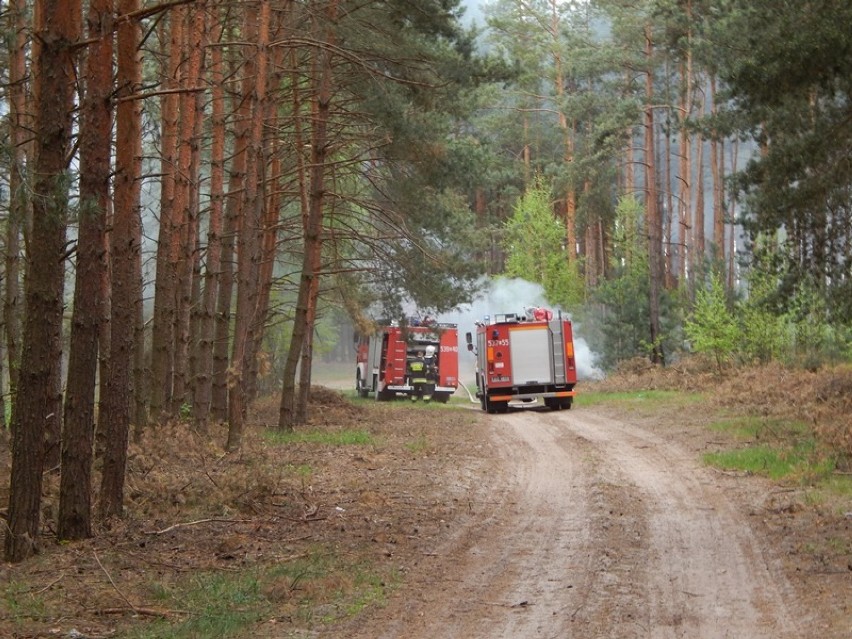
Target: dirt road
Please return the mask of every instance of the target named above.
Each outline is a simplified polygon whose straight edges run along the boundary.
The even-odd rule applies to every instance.
[[[447,540],[433,549],[379,614],[361,623],[354,637],[502,639],[543,637],[602,638],[788,638],[812,636],[806,611],[798,610],[796,598],[772,553],[752,534],[747,515],[732,503],[723,476],[701,465],[696,455],[644,427],[606,417],[588,409],[557,412],[519,411],[489,418],[488,431],[495,461],[492,473],[467,495],[468,512]]]

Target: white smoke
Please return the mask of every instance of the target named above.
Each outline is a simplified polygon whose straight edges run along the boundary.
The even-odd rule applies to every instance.
[[[462,306],[456,311],[438,316],[437,321],[457,324],[459,336],[459,358],[460,376],[466,384],[473,384],[475,377],[475,365],[474,356],[466,350],[465,334],[469,332],[475,334],[475,322],[500,313],[514,313],[523,315],[528,307],[545,307],[570,318],[572,314],[556,307],[550,306],[545,299],[541,285],[518,278],[498,278],[490,280],[479,295],[470,303]],[[578,370],[578,379],[601,379],[605,374],[594,365],[594,356],[587,343],[580,335],[582,327],[573,323],[573,332],[575,352],[575,360]]]

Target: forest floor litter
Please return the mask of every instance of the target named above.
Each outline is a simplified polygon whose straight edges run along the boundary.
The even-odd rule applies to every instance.
[[[447,636],[544,636],[548,628],[572,628],[573,636],[651,636],[642,624],[662,620],[666,611],[647,618],[635,580],[648,562],[646,543],[659,519],[638,486],[626,491],[617,468],[584,480],[585,468],[605,468],[607,441],[595,448],[597,433],[623,430],[643,450],[659,439],[697,462],[704,453],[746,445],[731,434],[707,428],[712,421],[736,415],[803,418],[843,439],[852,377],[846,370],[801,374],[774,367],[743,371],[722,381],[704,369],[653,369],[637,363],[604,382],[580,384],[578,391],[678,390],[702,395],[686,405],[672,396],[627,409],[617,403],[585,408],[581,398],[572,411],[488,417],[461,397],[447,406],[356,400],[321,385],[313,388],[310,424],[287,436],[276,432],[277,401],[261,400],[253,407],[242,450],[225,454],[223,425],[203,435],[178,422],[156,428],[130,451],[124,518],[99,527],[93,539],[57,544],[53,529],[58,476],[47,473],[41,553],[22,564],[0,566],[0,636],[14,638],[53,637],[334,637],[427,636],[436,629],[421,617],[452,610],[441,625]],[[713,507],[720,522],[725,508],[749,530],[747,544],[784,586],[778,592],[796,629],[789,636],[835,639],[852,636],[852,496],[811,491],[803,481],[776,482],[757,475],[706,469],[714,486],[700,488],[725,497]],[[560,481],[558,467],[536,469],[535,446],[546,446],[539,458],[558,445],[595,464],[564,471],[585,501],[570,517],[555,514],[564,507],[549,482]],[[501,481],[505,477],[519,491],[526,484],[540,486],[538,510],[529,511]],[[573,562],[573,582],[536,564],[561,553]],[[595,580],[580,573],[596,573],[596,588],[613,588],[609,601],[584,598],[577,591]],[[7,501],[9,455],[6,445],[0,457],[0,499]],[[502,562],[518,575],[513,585],[488,563],[509,550]],[[495,582],[477,598],[458,602],[477,580]],[[520,516],[538,518],[512,542]],[[666,618],[672,636],[692,622]],[[726,636],[702,621],[698,636]],[[523,556],[538,536],[543,555]],[[510,475],[513,450],[518,453],[520,471]],[[610,617],[622,629],[614,635],[606,625]],[[522,466],[522,446],[530,449],[530,460]],[[574,547],[585,534],[582,557]],[[536,429],[554,439],[537,440]],[[576,599],[581,609],[564,610]],[[740,533],[722,528],[721,536]]]

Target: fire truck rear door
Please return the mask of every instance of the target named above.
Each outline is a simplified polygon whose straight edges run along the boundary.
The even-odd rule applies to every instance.
[[[547,326],[518,326],[510,329],[510,352],[512,371],[512,385],[522,385],[530,383],[543,384],[549,384],[553,383],[552,351],[550,346]]]

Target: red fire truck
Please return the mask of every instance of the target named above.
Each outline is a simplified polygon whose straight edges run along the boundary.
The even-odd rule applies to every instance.
[[[378,327],[372,335],[356,335],[356,390],[362,398],[373,393],[378,401],[389,400],[399,395],[409,396],[416,391],[408,375],[408,364],[420,352],[434,351],[434,365],[436,369],[435,387],[432,398],[440,402],[447,402],[458,386],[458,333],[456,324],[425,322],[398,323],[392,322]]]
[[[576,372],[571,321],[560,316],[554,317],[552,311],[533,307],[524,314],[499,314],[476,323],[476,344],[471,333],[467,333],[467,348],[476,355],[476,373],[477,393],[482,409],[490,413],[508,411],[509,402],[537,402],[541,398],[546,407],[555,410],[571,408],[575,394]]]

